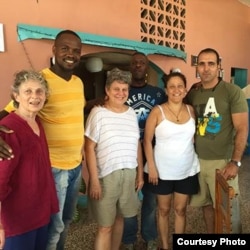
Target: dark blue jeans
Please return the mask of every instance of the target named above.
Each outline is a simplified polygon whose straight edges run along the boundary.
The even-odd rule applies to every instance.
[[[142,202],[141,213],[141,234],[143,239],[147,242],[151,240],[156,240],[158,235],[157,232],[156,211],[156,195],[151,192],[148,188],[147,185],[147,181],[145,181],[145,183],[142,189],[143,198]],[[137,238],[138,226],[138,221],[137,216],[136,216],[128,218],[124,218],[124,229],[122,241],[124,244],[128,244],[135,243]],[[149,177],[147,174],[144,174],[144,179]]]
[[[17,249],[22,250],[45,250],[46,248],[47,241],[48,237],[48,224],[44,226],[22,234],[10,237],[7,237],[5,243],[4,250],[13,250]],[[36,215],[32,215],[30,216],[34,216]]]

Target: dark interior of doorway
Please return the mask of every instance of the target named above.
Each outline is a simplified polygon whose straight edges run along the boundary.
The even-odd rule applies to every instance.
[[[75,74],[81,78],[84,84],[85,95],[86,101],[90,100],[104,96],[104,89],[106,78],[107,71],[111,70],[113,68],[117,67],[123,70],[129,70],[129,65],[131,58],[131,54],[112,52],[100,52],[97,53],[85,55],[81,57],[81,61],[79,65],[75,70]],[[101,70],[97,72],[92,72],[87,69],[86,64],[87,60],[92,57],[102,58],[103,66]]]

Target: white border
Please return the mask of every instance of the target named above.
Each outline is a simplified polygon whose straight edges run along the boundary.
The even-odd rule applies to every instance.
[[[4,34],[3,25],[4,24],[0,23],[0,52],[4,52],[5,51],[4,40]]]

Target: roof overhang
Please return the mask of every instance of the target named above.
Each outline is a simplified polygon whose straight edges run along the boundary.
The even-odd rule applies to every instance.
[[[148,43],[135,41],[126,39],[123,39],[112,37],[92,34],[81,32],[76,31],[78,35],[79,35],[81,39],[83,44],[102,46],[122,49],[139,51],[147,55],[152,54],[158,54],[163,55],[180,58],[186,61],[186,53],[182,51],[168,47],[164,46],[156,45]],[[62,29],[46,27],[24,24],[17,24],[18,41],[22,41],[28,39],[50,39],[54,40],[58,32],[60,32]]]

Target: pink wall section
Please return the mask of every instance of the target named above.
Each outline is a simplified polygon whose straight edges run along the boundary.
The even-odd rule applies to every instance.
[[[230,82],[230,71],[231,67],[246,68],[250,71],[250,62],[249,58],[250,54],[249,46],[250,42],[250,8],[240,3],[236,0],[205,0],[201,1],[197,0],[195,1],[186,1],[191,3],[187,5],[187,40],[186,42],[188,54],[188,65],[190,65],[190,59],[192,54],[195,55],[202,49],[206,47],[212,47],[216,49],[222,58],[222,67],[225,72],[225,79]],[[195,68],[190,68],[194,76],[195,74]],[[250,73],[249,71],[248,83],[250,83]]]
[[[31,67],[30,62],[35,69],[39,70],[49,65],[49,59],[52,54],[51,49],[52,41],[46,40],[25,40],[23,44],[17,41],[16,25],[20,23],[49,27],[67,29],[95,34],[140,41],[140,1],[130,0],[126,1],[122,0],[93,0],[89,1],[75,0],[38,0],[18,0],[2,0],[0,11],[0,23],[4,23],[5,52],[0,52],[0,109],[2,109],[9,100],[9,91],[12,81],[14,72],[21,69]],[[190,55],[195,55],[202,49],[206,47],[212,47],[218,50],[222,58],[222,65],[225,71],[225,79],[230,81],[230,71],[231,67],[236,67],[250,69],[249,51],[250,37],[250,8],[243,5],[236,0],[190,0],[186,2],[186,45],[187,61],[160,55],[149,55],[149,58],[163,70],[168,73],[171,68],[176,67],[180,68],[187,77],[189,85],[197,80],[195,77],[195,68],[191,66]],[[112,49],[106,48],[89,46],[83,45],[83,54],[92,53],[96,51],[109,51]],[[248,83],[250,83],[250,71],[248,77]]]

